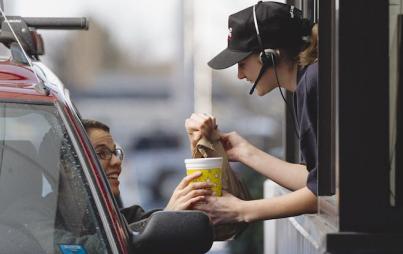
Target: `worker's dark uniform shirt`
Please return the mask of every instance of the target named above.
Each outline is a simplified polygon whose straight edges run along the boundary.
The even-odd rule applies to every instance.
[[[318,106],[317,102],[318,88],[318,63],[316,62],[298,72],[298,81],[297,88],[294,94],[294,105],[296,121],[296,125],[299,135],[299,140],[301,163],[306,165],[309,172],[307,183],[307,187],[317,196],[317,153],[318,155],[317,146],[317,110]]]

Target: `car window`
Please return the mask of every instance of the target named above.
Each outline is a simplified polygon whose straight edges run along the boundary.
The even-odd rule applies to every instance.
[[[101,223],[77,154],[54,105],[39,105],[12,103],[0,103],[0,236],[0,249],[7,250],[11,253],[24,253],[28,250],[32,253],[108,253],[110,249]]]

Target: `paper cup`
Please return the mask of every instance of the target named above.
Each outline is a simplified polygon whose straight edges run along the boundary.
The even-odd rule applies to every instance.
[[[207,182],[212,184],[212,191],[215,196],[222,196],[222,163],[223,157],[216,157],[214,158],[205,158],[189,159],[185,159],[185,163],[186,167],[187,175],[197,172],[201,172],[203,174],[191,182]]]

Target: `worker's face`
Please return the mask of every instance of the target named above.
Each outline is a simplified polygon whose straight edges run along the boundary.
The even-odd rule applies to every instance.
[[[262,65],[259,59],[259,54],[252,54],[238,63],[238,79],[245,79],[250,82],[252,86],[257,78],[261,69]],[[256,87],[256,91],[259,96],[262,96],[268,93],[276,87],[275,75],[272,67],[266,70],[262,77],[259,81]]]
[[[106,153],[107,155],[108,151],[112,152],[116,149],[116,145],[110,133],[107,132],[101,129],[91,128],[88,132],[89,137],[91,142],[94,147],[97,154],[100,160],[102,166],[106,174],[113,193],[116,197],[120,193],[119,186],[119,182],[118,178],[121,172],[121,168],[122,162],[113,152],[110,159],[103,158]]]

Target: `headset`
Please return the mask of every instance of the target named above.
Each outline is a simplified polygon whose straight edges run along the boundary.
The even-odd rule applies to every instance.
[[[291,109],[281,89],[280,83],[278,77],[276,67],[276,62],[279,55],[278,50],[267,48],[269,49],[265,49],[261,38],[257,20],[256,11],[256,6],[263,1],[259,1],[258,3],[253,6],[253,17],[256,33],[257,38],[261,52],[260,51],[259,59],[262,64],[260,71],[256,80],[249,93],[251,95],[252,95],[258,83],[262,76],[268,68],[273,67],[275,76],[280,93],[286,105],[287,109],[291,115],[294,125],[295,134],[299,140],[300,138],[299,133],[297,129],[297,123],[294,110],[291,111]],[[294,15],[293,12],[294,7],[292,5],[290,12],[293,18]]]

